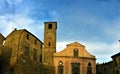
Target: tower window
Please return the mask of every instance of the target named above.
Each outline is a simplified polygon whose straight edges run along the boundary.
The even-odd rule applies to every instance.
[[[78,49],[74,49],[74,57],[78,57]]]
[[[48,27],[48,29],[52,29],[52,24],[49,24]]]

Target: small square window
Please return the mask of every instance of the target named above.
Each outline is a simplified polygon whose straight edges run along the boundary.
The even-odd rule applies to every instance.
[[[49,24],[48,27],[48,29],[52,29],[52,24]]]

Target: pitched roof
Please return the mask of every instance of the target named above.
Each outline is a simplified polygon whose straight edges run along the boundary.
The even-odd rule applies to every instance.
[[[111,58],[118,56],[120,56],[120,52],[116,54],[110,57],[113,57]]]
[[[74,42],[67,45],[68,46],[78,46],[85,47],[85,46],[77,42]]]
[[[6,38],[1,34],[0,32],[0,36],[3,38]]]
[[[43,42],[37,38],[37,37],[27,30],[26,29],[22,29],[18,30],[16,29],[12,31],[6,38],[10,36],[11,34],[16,32],[18,34],[22,33],[24,31],[28,33],[34,37],[43,44]]]

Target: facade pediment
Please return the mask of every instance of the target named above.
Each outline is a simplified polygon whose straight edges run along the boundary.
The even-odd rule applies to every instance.
[[[78,57],[83,58],[83,57],[90,58],[95,58],[95,56],[94,56],[89,53],[88,52],[85,48],[85,46],[77,42],[73,42],[75,43],[68,44],[67,46],[63,51],[55,53],[54,56],[57,57],[74,57],[74,53],[76,53],[73,51],[77,49],[78,51]]]

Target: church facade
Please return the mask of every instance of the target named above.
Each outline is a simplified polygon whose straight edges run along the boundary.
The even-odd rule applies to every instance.
[[[54,53],[54,60],[55,74],[96,74],[96,63],[95,65],[96,61],[95,56],[92,55],[88,53],[84,46],[81,44],[77,42],[73,42],[75,43],[68,44],[66,48],[62,51],[60,52]]]
[[[16,29],[12,32],[5,38],[4,36],[0,34],[0,68],[0,74],[96,74],[96,59],[94,55],[89,54],[85,48],[85,46],[77,42],[72,43],[67,45],[67,46],[64,50],[60,52],[56,52],[56,40],[57,26],[57,22],[45,22],[44,25],[44,42],[43,42],[40,40],[34,35],[25,29],[18,30]],[[2,57],[5,55],[8,55],[4,58],[8,59],[7,62],[8,63],[4,65],[3,63],[6,62]],[[6,50],[6,52],[2,51],[5,50]],[[3,68],[6,67],[8,68]],[[7,51],[7,54],[6,53]]]

